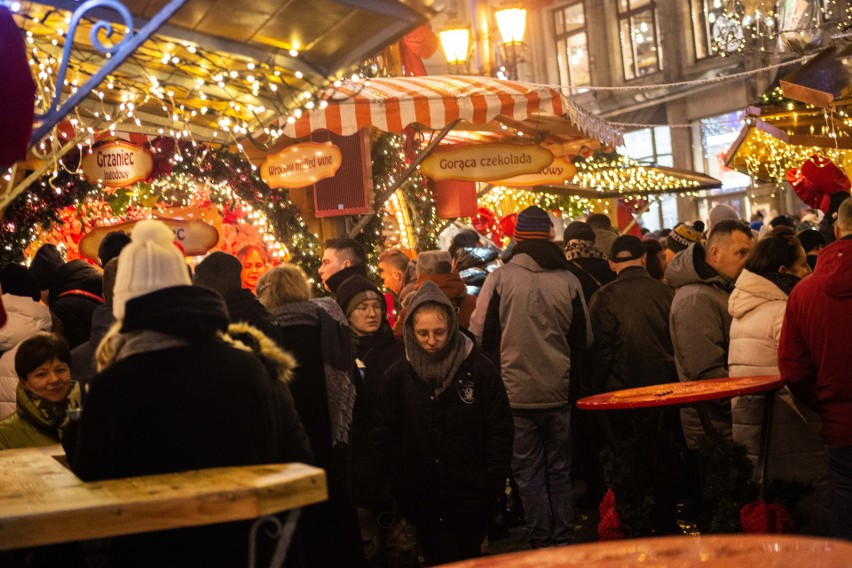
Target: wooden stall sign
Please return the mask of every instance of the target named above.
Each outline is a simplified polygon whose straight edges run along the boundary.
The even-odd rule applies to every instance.
[[[330,142],[306,142],[292,145],[275,154],[269,156],[261,163],[261,178],[272,188],[299,188],[309,186],[322,179],[333,177],[343,163],[341,150]]]
[[[164,219],[159,220],[168,226],[174,234],[176,242],[180,244],[187,256],[202,255],[218,243],[219,235],[216,228],[198,219],[187,220],[171,219]],[[79,245],[81,255],[92,260],[98,261],[98,249],[103,238],[110,232],[119,231],[131,234],[133,228],[140,220],[135,220],[119,224],[106,226],[97,226],[81,238]]]
[[[113,141],[91,148],[82,158],[81,167],[84,177],[91,183],[99,183],[111,188],[125,187],[148,178],[153,169],[153,158],[148,150],[140,146],[123,141]]]
[[[427,176],[437,180],[487,181],[508,178],[525,174],[535,174],[553,162],[553,155],[548,149],[535,145],[520,145],[501,143],[492,143],[437,150],[424,160],[421,165],[422,172]]]
[[[536,173],[519,175],[514,177],[498,180],[490,180],[489,183],[496,185],[503,185],[513,187],[532,187],[541,185],[560,184],[573,179],[577,175],[577,170],[574,164],[562,157],[555,157],[551,163]]]

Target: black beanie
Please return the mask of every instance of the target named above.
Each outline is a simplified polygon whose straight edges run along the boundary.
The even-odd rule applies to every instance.
[[[222,295],[242,288],[241,274],[242,264],[234,255],[218,251],[210,254],[196,266],[193,278],[193,284],[211,289],[218,292]]]
[[[98,256],[101,267],[105,267],[108,262],[113,258],[117,257],[123,248],[131,242],[130,236],[121,231],[112,231],[103,238],[98,249]]]
[[[38,302],[40,298],[40,291],[35,279],[25,266],[17,264],[8,264],[0,270],[0,285],[4,294],[10,294],[16,296],[29,297]]]
[[[366,278],[359,275],[352,275],[341,283],[337,289],[335,295],[338,304],[347,317],[357,304],[373,296],[379,299],[382,306],[382,311],[383,317],[385,312],[385,305],[382,295],[376,286]]]
[[[52,283],[55,274],[65,263],[57,247],[52,244],[44,244],[37,252],[30,265],[29,270],[30,274],[35,278],[39,290],[48,290]]]
[[[566,244],[573,240],[582,240],[591,242],[595,242],[595,238],[596,238],[594,230],[590,225],[582,221],[573,221],[565,229],[563,235],[563,242]]]

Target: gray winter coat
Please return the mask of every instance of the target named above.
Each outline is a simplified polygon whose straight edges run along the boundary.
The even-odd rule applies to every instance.
[[[673,258],[666,271],[666,281],[677,290],[671,307],[670,328],[678,376],[681,381],[728,377],[727,361],[732,317],[728,312],[728,303],[733,284],[716,272],[704,262],[704,248],[699,244],[693,244]],[[716,403],[706,403],[706,408],[716,430],[731,439],[731,408],[729,400]],[[704,433],[695,409],[681,409],[681,418],[685,437],[690,449],[696,449],[699,439]]]
[[[529,254],[520,253],[513,256],[510,262],[497,269],[488,276],[478,297],[476,308],[471,318],[470,329],[485,352],[490,353],[488,337],[494,329],[499,337],[499,358],[501,374],[512,408],[529,409],[558,408],[569,403],[568,391],[572,348],[587,349],[591,346],[592,334],[588,313],[579,280],[567,269],[544,270]]]

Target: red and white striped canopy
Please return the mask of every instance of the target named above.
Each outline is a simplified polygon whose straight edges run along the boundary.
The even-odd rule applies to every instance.
[[[285,135],[292,138],[302,138],[319,129],[327,129],[340,135],[351,135],[364,127],[371,126],[387,132],[400,132],[411,123],[418,123],[435,131],[460,118],[476,125],[487,123],[499,115],[518,122],[537,112],[567,117],[585,134],[608,144],[620,143],[622,132],[605,121],[596,117],[554,87],[484,77],[464,76],[431,76],[422,77],[379,78],[356,81],[346,80],[330,92],[326,108],[316,107],[298,118],[283,125]]]

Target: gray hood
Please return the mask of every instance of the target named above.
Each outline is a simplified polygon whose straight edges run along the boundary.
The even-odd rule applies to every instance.
[[[450,301],[437,285],[434,281],[424,281],[420,288],[406,299],[406,309],[409,316],[405,321],[405,327],[413,330],[413,314],[419,307],[428,302],[440,304],[447,311],[449,318],[450,336],[458,331],[458,324],[455,309]]]
[[[712,285],[716,284],[729,291],[733,288],[733,283],[718,274],[708,265],[704,261],[704,255],[705,251],[702,245],[694,243],[673,258],[666,269],[665,276],[667,283],[676,289],[689,284],[703,283]],[[702,277],[696,268],[696,262],[703,264],[707,271],[712,271],[713,275],[708,277]]]

